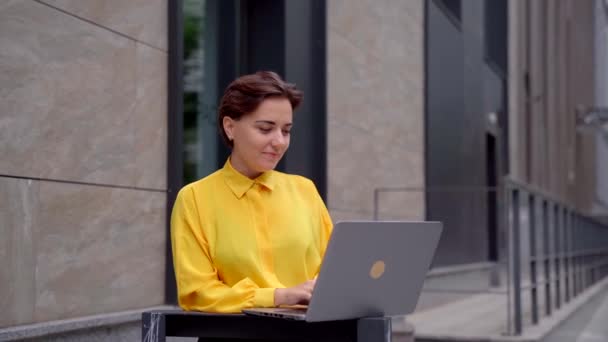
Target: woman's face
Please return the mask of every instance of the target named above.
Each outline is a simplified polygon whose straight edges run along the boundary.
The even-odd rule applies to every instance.
[[[290,132],[292,125],[293,111],[289,100],[282,98],[268,98],[263,101],[254,112],[244,115],[237,120],[224,116],[223,123],[224,129],[227,135],[234,142],[231,157],[231,163],[236,170],[250,178],[255,178],[263,172],[274,169],[288,148],[290,141]]]

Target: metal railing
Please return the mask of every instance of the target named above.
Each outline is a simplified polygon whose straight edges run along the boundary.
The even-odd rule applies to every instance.
[[[509,179],[505,179],[503,192],[506,213],[503,217],[506,221],[508,239],[507,268],[508,321],[509,335],[521,335],[524,324],[524,314],[529,308],[531,324],[538,324],[542,315],[549,316],[608,274],[608,227],[587,217],[578,214],[574,208],[531,186]],[[529,301],[523,301],[524,295],[529,297]],[[524,303],[531,307],[525,308]]]
[[[608,275],[608,227],[581,214],[574,208],[537,188],[506,177],[498,187],[461,186],[433,188],[405,187],[383,187],[374,189],[373,197],[373,219],[377,220],[381,218],[380,199],[382,194],[398,193],[421,194],[427,196],[438,193],[460,201],[469,201],[471,206],[478,204],[480,199],[488,199],[490,194],[495,194],[498,225],[497,230],[498,268],[504,271],[505,280],[498,283],[498,287],[492,289],[492,293],[505,295],[507,304],[507,335],[520,335],[527,324],[536,325],[545,317],[550,316],[592,286]],[[444,222],[446,229],[455,222]],[[477,289],[464,292],[481,293]],[[454,291],[463,292],[461,288]]]

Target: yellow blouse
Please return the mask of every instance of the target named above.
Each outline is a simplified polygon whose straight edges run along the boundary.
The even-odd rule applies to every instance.
[[[181,189],[176,199],[171,218],[171,236],[179,305],[186,310],[217,312],[240,312],[244,307],[274,307],[274,290],[278,288],[291,287],[314,278],[318,273],[332,229],[330,216],[313,183],[304,177],[273,171],[266,172],[253,180],[239,173],[228,160],[223,168],[208,176]]]

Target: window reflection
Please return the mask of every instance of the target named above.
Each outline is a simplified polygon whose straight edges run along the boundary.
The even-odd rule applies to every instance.
[[[217,138],[215,117],[217,106],[216,43],[216,26],[215,15],[216,1],[194,0],[183,0],[183,83],[184,163],[184,183],[192,182],[209,174],[217,168]]]

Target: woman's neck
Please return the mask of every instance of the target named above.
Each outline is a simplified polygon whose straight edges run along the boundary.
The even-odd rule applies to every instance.
[[[258,177],[262,174],[262,172],[254,171],[248,168],[244,162],[237,157],[235,159],[235,155],[231,155],[230,158],[230,162],[233,168],[240,173],[245,176],[251,179],[254,179]]]

